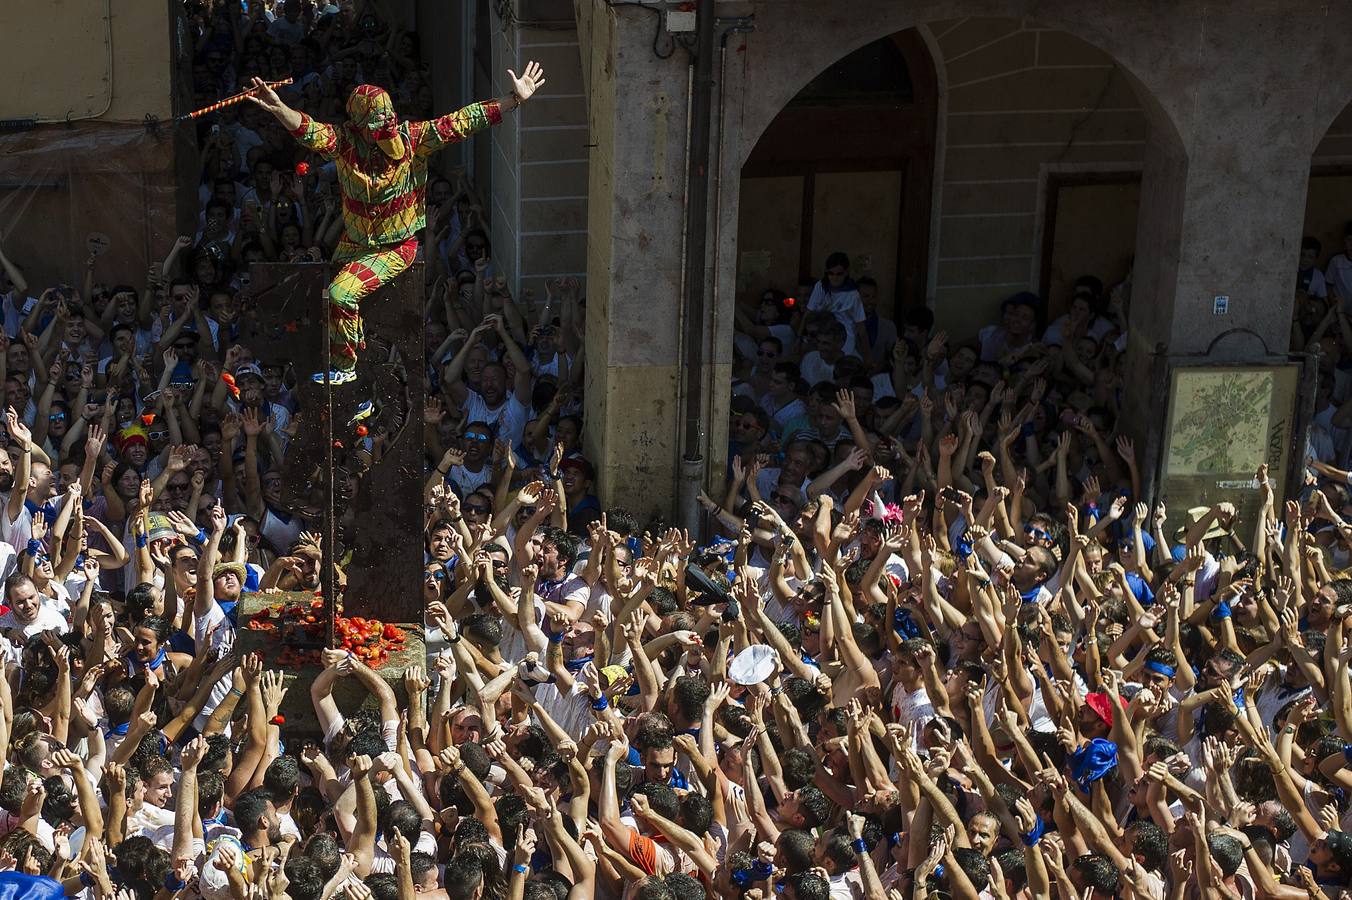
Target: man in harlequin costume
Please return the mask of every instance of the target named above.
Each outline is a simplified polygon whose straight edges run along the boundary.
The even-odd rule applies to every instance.
[[[267,84],[254,77],[249,99],[273,115],[305,147],[336,164],[343,201],[344,233],[333,260],[344,265],[329,285],[331,350],[328,371],[314,374],[313,381],[338,385],[355,380],[356,353],[364,341],[359,302],[408,268],[416,256],[419,232],[425,227],[425,196],[428,157],[447,144],[464,140],[473,133],[500,122],[502,115],[529,99],[544,82],[542,67],[531,61],[520,76],[508,70],[513,93],[499,100],[476,103],[431,121],[400,122],[387,92],[371,84],[355,87],[346,104],[348,120],[336,129],[287,106]]]

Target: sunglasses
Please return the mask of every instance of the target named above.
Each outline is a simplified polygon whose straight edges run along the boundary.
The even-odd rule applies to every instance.
[[[487,442],[491,441],[490,435],[473,432],[468,432],[464,435],[464,439],[479,442]]]
[[[771,498],[774,502],[796,504],[798,500],[794,497],[772,491]]]
[[[479,505],[468,504],[464,506],[464,512],[479,515],[487,515],[492,513],[491,507]]]
[[[66,419],[66,412],[56,412],[49,414],[49,422],[55,423]]]
[[[169,435],[167,429],[162,431],[156,431],[148,432],[147,435],[148,439],[153,440],[163,440],[168,439]]]
[[[775,358],[778,354],[773,351],[768,351],[762,350],[758,352],[758,357],[763,358]]]
[[[831,269],[827,271],[827,274],[833,277],[844,277],[847,273],[845,269],[837,268],[835,269]]]

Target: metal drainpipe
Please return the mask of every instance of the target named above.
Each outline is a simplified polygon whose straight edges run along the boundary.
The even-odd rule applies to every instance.
[[[721,311],[720,292],[717,261],[720,250],[721,230],[721,213],[723,194],[723,165],[725,142],[725,113],[727,90],[726,52],[729,38],[734,34],[746,34],[755,31],[754,15],[720,20],[716,24],[724,26],[719,41],[718,103],[715,119],[717,127],[716,155],[711,164],[715,180],[714,208],[712,226],[712,252],[715,262],[712,283],[712,301],[708,331],[711,341],[719,334],[719,315]],[[708,409],[715,410],[714,399],[715,384],[712,378],[706,386]]]
[[[690,102],[691,114],[690,151],[688,159],[688,200],[686,205],[685,228],[687,250],[683,275],[685,286],[685,353],[684,370],[685,423],[677,519],[693,534],[699,534],[700,516],[698,493],[703,487],[705,460],[703,449],[705,429],[701,420],[704,391],[705,299],[708,239],[707,230],[712,96],[714,65],[715,0],[697,0],[695,69]]]

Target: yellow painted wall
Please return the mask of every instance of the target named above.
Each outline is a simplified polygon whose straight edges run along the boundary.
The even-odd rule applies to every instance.
[[[170,66],[170,31],[167,0],[6,0],[0,3],[0,34],[5,35],[5,51],[0,60],[0,77],[8,89],[0,93],[0,118],[26,118],[61,119],[99,114],[109,103],[106,10],[110,9],[113,55],[111,104],[99,121],[139,122],[148,114],[163,120],[171,115]]]

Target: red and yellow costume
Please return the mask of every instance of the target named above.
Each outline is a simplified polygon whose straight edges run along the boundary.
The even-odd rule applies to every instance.
[[[357,347],[364,341],[359,301],[407,269],[416,256],[418,232],[425,227],[425,197],[428,157],[446,145],[464,140],[477,131],[501,122],[501,109],[496,101],[476,103],[431,121],[398,122],[388,92],[369,84],[356,87],[346,103],[349,120],[338,129],[302,114],[301,126],[291,133],[302,145],[336,164],[343,203],[344,235],[334,254],[333,261],[345,264],[328,287],[330,301],[331,369],[348,370],[355,368]]]

